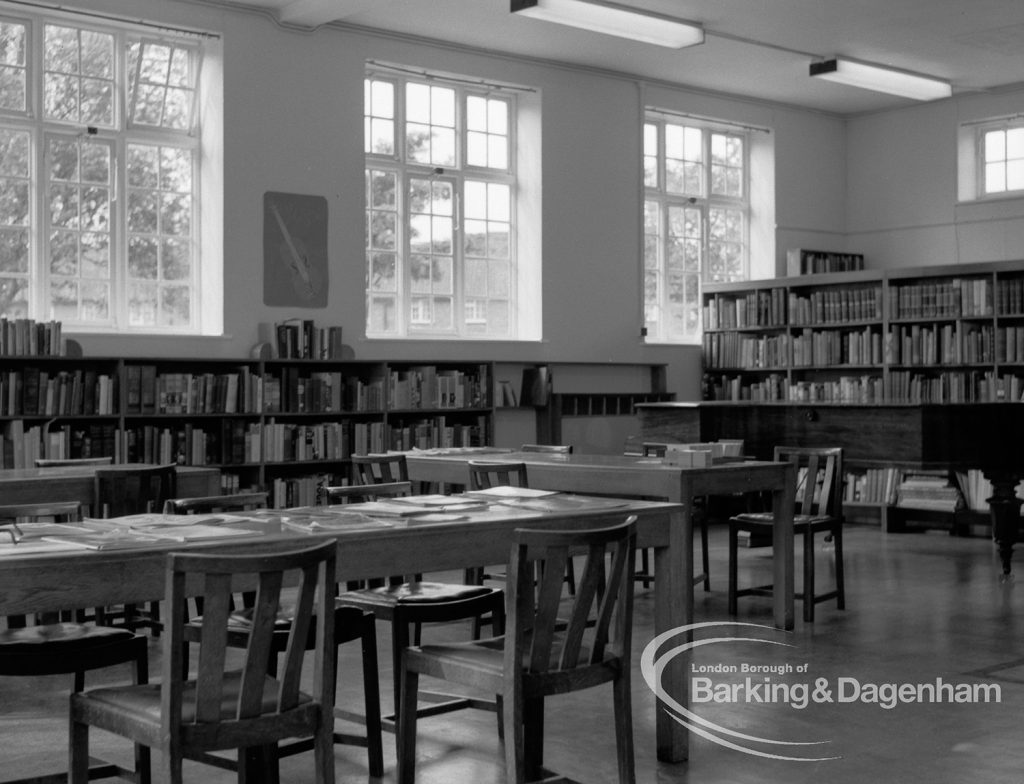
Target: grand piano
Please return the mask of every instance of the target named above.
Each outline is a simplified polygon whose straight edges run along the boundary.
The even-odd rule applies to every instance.
[[[843,447],[846,461],[881,462],[914,468],[960,470],[979,468],[992,483],[993,493],[989,500],[994,535],[1005,575],[1010,575],[1013,548],[1018,536],[1021,502],[1014,490],[1024,474],[1024,403],[1007,403],[838,405],[804,403],[637,403],[643,440],[685,442],[743,438],[747,454],[760,459],[771,459],[774,445],[826,445]]]

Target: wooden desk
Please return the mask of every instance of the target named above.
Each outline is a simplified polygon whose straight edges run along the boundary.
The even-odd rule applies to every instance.
[[[0,615],[59,609],[74,606],[95,606],[162,599],[165,552],[183,548],[223,552],[264,550],[270,551],[331,537],[338,539],[338,581],[394,574],[460,569],[484,562],[506,563],[515,527],[580,528],[618,524],[629,514],[638,515],[638,547],[653,547],[658,577],[655,587],[655,625],[658,633],[692,622],[692,531],[689,518],[679,504],[627,500],[616,507],[557,513],[543,513],[503,507],[472,515],[469,520],[442,524],[416,524],[356,531],[309,534],[282,530],[279,524],[261,522],[265,537],[162,545],[137,549],[17,555],[11,552],[0,558]],[[666,711],[656,708],[657,758],[673,762],[688,759],[688,733]],[[677,701],[687,705],[689,681],[686,657],[675,657],[667,666],[661,682]]]
[[[79,501],[90,506],[94,505],[94,477],[96,469],[115,468],[120,466],[87,465],[0,470],[0,498],[3,504],[18,504],[54,501]],[[197,497],[221,494],[220,469],[213,467],[178,466],[176,470],[178,497]]]
[[[410,479],[416,481],[464,484],[468,481],[467,460],[495,460],[526,463],[529,485],[536,488],[627,497],[661,498],[682,505],[687,528],[692,529],[693,498],[706,495],[723,495],[753,491],[768,491],[773,493],[773,508],[779,524],[774,527],[774,619],[779,628],[792,629],[794,625],[794,558],[792,520],[795,486],[792,469],[780,463],[761,461],[720,464],[705,468],[685,468],[663,464],[659,459],[633,456],[580,454],[556,455],[542,453],[510,452],[488,456],[449,450],[440,450],[432,454],[407,453]],[[676,596],[685,596],[688,611],[692,616],[692,589]],[[688,543],[686,553],[693,549]]]

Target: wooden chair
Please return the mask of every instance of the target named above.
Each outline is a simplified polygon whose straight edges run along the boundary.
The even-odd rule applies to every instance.
[[[527,466],[521,462],[477,461],[468,461],[470,476],[470,490],[478,490],[498,486],[509,486],[528,487]],[[570,558],[567,562],[564,574],[564,580],[571,595],[575,594],[576,582],[574,561]],[[473,572],[467,572],[467,581],[474,580],[481,582],[485,579],[504,579],[504,575],[487,573],[483,567]],[[543,445],[532,450],[539,452],[543,451],[561,454],[571,454],[572,447],[561,446],[549,449]],[[531,451],[526,448],[526,444],[522,451]]]
[[[397,783],[413,784],[417,716],[414,710],[421,675],[452,681],[502,697],[506,781],[515,784],[549,775],[543,768],[544,697],[612,683],[619,781],[631,784],[635,780],[631,712],[630,663],[635,545],[635,517],[620,525],[594,530],[550,531],[517,530],[509,562],[509,622],[504,638],[459,643],[406,647],[401,662],[402,709],[400,715]],[[564,628],[556,621],[562,589],[560,576],[572,551],[582,547],[588,554],[568,621]],[[542,563],[544,578],[537,584],[534,579],[536,563]]]
[[[335,646],[359,640],[362,652],[365,713],[356,719],[367,725],[366,735],[333,732],[334,743],[367,747],[369,775],[378,777],[383,775],[383,748],[381,732],[376,633],[373,615],[359,609],[337,605],[334,614]],[[164,514],[195,514],[241,512],[268,507],[268,492],[254,492],[216,496],[170,499],[165,503]],[[233,611],[230,617],[227,641],[228,647],[245,648],[249,645],[255,598],[253,594],[243,593],[241,600],[233,599]],[[292,608],[286,606],[279,612],[272,641],[270,674],[276,673],[278,657],[285,652],[292,620]],[[311,746],[309,739],[278,746],[277,757],[283,757],[309,750]],[[185,631],[186,647],[184,666],[188,665],[188,643],[198,641],[201,617],[193,617]],[[336,719],[354,719],[353,714],[337,706],[334,710]],[[224,758],[222,767],[236,771],[237,765],[234,760]],[[307,640],[307,646],[311,649],[315,642],[315,621]],[[196,597],[198,614],[203,612],[202,597]]]
[[[504,595],[501,590],[481,585],[444,583],[424,581],[416,576],[391,576],[383,584],[346,591],[338,599],[339,604],[372,613],[378,619],[391,625],[394,698],[393,713],[382,718],[385,728],[394,727],[399,705],[398,664],[403,640],[408,638],[408,628],[412,627],[418,642],[421,624],[431,622],[450,622],[473,619],[475,626],[481,617],[489,616],[496,634],[504,626]],[[408,476],[404,455],[389,455],[387,461],[373,460],[366,463],[379,466],[390,463],[385,469],[372,475],[378,477],[392,477],[392,481],[372,482],[330,489],[328,498],[334,501],[372,500],[383,495],[393,496],[407,494],[412,485],[407,480],[395,482],[393,477]],[[442,693],[426,692],[423,698],[433,704],[417,710],[423,715],[432,715],[468,707],[497,708],[493,702]],[[396,613],[400,607],[405,609],[406,632],[399,628]]]
[[[142,513],[161,511],[166,501],[176,496],[177,475],[175,465],[148,466],[128,464],[109,468],[98,468],[95,473],[94,486],[95,507],[92,511],[93,515],[104,519]],[[148,627],[157,636],[162,628],[158,602],[150,602],[147,611],[128,603],[121,609],[97,609],[97,621],[102,624],[112,624],[121,623],[132,631]]]
[[[35,461],[35,467],[65,467],[80,466],[103,465],[111,465],[113,461],[112,457],[108,456],[102,457],[74,458],[37,458]]]
[[[794,512],[794,535],[803,536],[803,587],[796,597],[804,601],[804,621],[813,622],[815,604],[835,598],[839,609],[845,609],[845,597],[843,567],[843,513],[842,508],[843,452],[842,448],[811,448],[775,447],[774,460],[792,462],[797,470],[796,508]],[[728,607],[730,614],[737,614],[737,597],[748,595],[772,595],[771,585],[738,589],[738,565],[739,531],[749,532],[752,546],[771,546],[774,518],[771,512],[748,512],[729,518],[729,576]],[[815,595],[815,536],[819,531],[831,536],[834,547],[835,590]]]
[[[73,675],[73,692],[79,692],[84,688],[85,672],[128,663],[132,665],[134,684],[145,684],[148,678],[147,640],[126,630],[60,620],[60,613],[42,613],[31,619],[25,616],[9,616],[0,634],[0,677],[32,677],[54,675]],[[31,536],[33,522],[75,522],[82,518],[81,504],[77,502],[56,502],[47,504],[27,504],[0,506],[0,525],[15,540]],[[149,781],[150,767],[149,750],[136,745],[133,769],[95,758],[85,760],[89,778],[120,777],[141,784]],[[66,780],[66,772],[8,780],[2,784],[46,784]]]
[[[398,481],[409,481],[407,462],[404,455],[398,454],[353,454],[351,460],[356,472],[359,484],[366,485],[388,483]]]
[[[696,500],[693,508],[694,520],[694,527],[700,532],[701,546],[701,571],[694,576],[694,584],[703,584],[703,589],[707,592],[711,591],[710,580],[710,561],[707,499],[699,496]],[[640,551],[641,565],[640,571],[636,574],[635,579],[645,587],[649,587],[655,578],[651,566],[650,550],[646,547]],[[662,442],[641,442],[641,457],[664,457],[667,451],[667,444]]]
[[[519,451],[530,453],[541,453],[552,454],[569,455],[573,453],[573,445],[530,444],[522,444]]]
[[[334,624],[333,604],[336,544],[332,541],[298,551],[236,555],[172,553],[167,556],[165,595],[170,615],[163,643],[162,676],[160,685],[101,688],[71,695],[71,784],[86,784],[89,727],[99,727],[160,751],[166,784],[181,784],[183,758],[214,764],[210,751],[238,748],[250,767],[274,760],[276,743],[287,738],[313,738],[316,783],[333,784]],[[253,580],[258,585],[254,617],[241,669],[227,669],[226,654],[233,578]],[[185,680],[183,666],[187,585],[201,579],[205,598],[197,677]],[[285,576],[297,574],[296,596],[281,673],[276,678],[269,674],[277,618]],[[306,639],[315,624],[311,694],[300,691],[300,679],[307,650]]]

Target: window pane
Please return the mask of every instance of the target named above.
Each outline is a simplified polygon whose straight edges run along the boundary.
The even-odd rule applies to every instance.
[[[984,153],[986,162],[1001,161],[1006,159],[1006,135],[1004,131],[991,131],[984,134]]]
[[[27,108],[26,97],[27,72],[26,63],[26,27],[20,24],[0,21],[0,108],[16,111],[23,111]]]
[[[114,124],[114,38],[111,34],[62,26],[46,25],[44,29],[44,114],[48,119],[109,127]]]

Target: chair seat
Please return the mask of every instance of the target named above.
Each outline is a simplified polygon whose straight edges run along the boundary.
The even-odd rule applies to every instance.
[[[146,723],[159,725],[161,718],[161,684],[155,683],[124,687],[91,689],[87,695],[92,706],[113,710],[123,716]],[[224,689],[222,694],[220,719],[226,721],[234,718],[238,709],[238,702],[241,686],[241,670],[224,673]],[[182,720],[185,725],[194,722],[196,707],[196,682],[192,680],[183,683],[182,710]],[[272,712],[277,702],[281,685],[277,679],[265,675],[261,703],[263,712]],[[302,705],[312,702],[312,697],[300,691],[297,704]]]
[[[355,604],[362,606],[391,607],[400,601],[404,604],[424,604],[445,602],[468,599],[493,593],[496,589],[487,586],[483,586],[417,581],[410,581],[395,585],[355,590],[344,593],[338,598],[339,602],[350,605]]]
[[[0,656],[8,654],[38,652],[41,645],[53,650],[59,650],[67,655],[73,655],[75,651],[133,639],[135,635],[129,630],[75,623],[65,622],[59,623],[0,630]]]
[[[733,521],[742,524],[766,526],[770,526],[774,524],[774,515],[770,512],[757,512],[753,513],[742,513],[732,518]],[[834,517],[826,515],[817,515],[795,514],[793,515],[794,526],[804,526],[831,523],[836,520]]]

